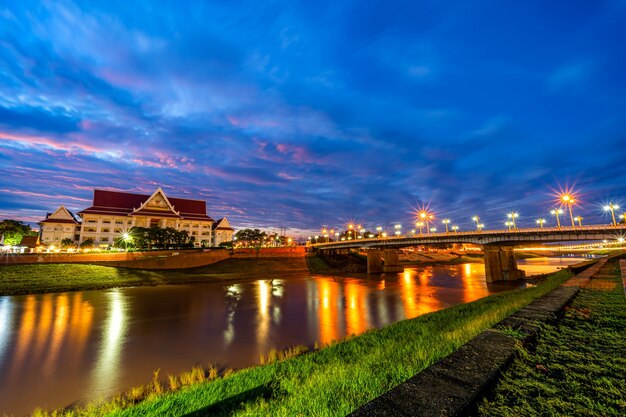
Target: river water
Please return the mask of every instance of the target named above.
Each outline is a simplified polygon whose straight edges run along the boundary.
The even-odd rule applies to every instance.
[[[241,283],[218,283],[129,288],[36,295],[0,297],[0,413],[23,415],[30,413],[35,406],[49,409],[111,396],[132,386],[149,382],[153,371],[160,367],[162,376],[187,370],[195,365],[240,368],[258,363],[260,356],[272,349],[282,349],[289,346],[323,344],[395,322],[526,285],[522,283],[485,284],[483,264],[407,268],[403,273],[388,275],[383,279],[369,279],[315,275],[284,279],[265,278]],[[521,260],[517,263],[529,275],[550,272],[585,259],[568,257]]]

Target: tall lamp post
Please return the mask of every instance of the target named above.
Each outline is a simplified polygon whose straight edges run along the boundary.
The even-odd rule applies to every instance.
[[[477,230],[480,230],[479,224],[480,218],[478,215],[476,215],[472,217],[472,219],[476,224]]]
[[[572,228],[576,227],[575,226],[574,221],[574,217],[572,213],[572,206],[575,202],[574,198],[569,194],[565,194],[561,196],[561,201],[568,207],[570,216],[571,224]]]
[[[557,227],[560,228],[561,228],[560,219],[560,215],[563,214],[563,210],[559,208],[558,208],[551,210],[551,214],[556,216]]]
[[[459,228],[459,226],[455,225],[454,225],[451,227],[454,232],[458,232]]]
[[[544,218],[540,218],[536,220],[536,223],[540,225],[540,228],[543,228],[544,226],[545,220]]]
[[[579,227],[582,227],[582,223],[583,217],[579,215],[574,218],[578,223]]]
[[[511,212],[507,214],[507,217],[510,219],[511,223],[513,229],[517,229],[515,219],[520,216],[519,215],[517,212]]]
[[[449,232],[448,226],[450,222],[450,219],[446,219],[442,220],[442,222],[445,226],[446,232],[446,233],[450,233]]]
[[[611,202],[607,205],[606,205],[603,207],[604,211],[610,211],[611,213],[612,218],[613,226],[617,226],[617,223],[615,215],[615,210],[617,210],[621,207],[619,205],[615,204],[612,202]]]

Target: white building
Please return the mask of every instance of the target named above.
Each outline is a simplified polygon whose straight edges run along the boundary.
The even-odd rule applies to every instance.
[[[51,245],[69,236],[78,244],[92,238],[95,246],[110,246],[133,227],[171,227],[180,231],[185,229],[194,240],[195,246],[215,246],[224,241],[232,240],[233,230],[225,218],[216,223],[206,212],[206,201],[200,200],[169,197],[159,187],[152,195],[102,190],[94,190],[93,202],[91,206],[77,213],[82,219],[82,223],[78,222],[68,210],[62,207],[41,222],[42,232],[42,244]]]
[[[51,245],[58,244],[64,239],[68,238],[74,241],[78,241],[80,233],[80,223],[76,218],[73,213],[68,210],[64,206],[60,206],[54,213],[47,213],[46,218],[39,223],[41,230],[41,235],[40,242],[44,245]]]
[[[233,235],[234,229],[230,225],[227,219],[225,217],[216,221],[213,226],[213,246],[219,246],[220,243],[227,242],[231,242],[233,239]]]

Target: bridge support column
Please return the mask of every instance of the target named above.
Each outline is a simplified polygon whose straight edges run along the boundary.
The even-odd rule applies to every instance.
[[[486,282],[509,281],[521,279],[525,278],[525,272],[517,268],[513,247],[509,246],[483,246],[484,256],[485,272]]]
[[[387,249],[381,250],[379,249],[367,250],[367,273],[402,272],[404,268],[399,262],[399,254],[397,250]]]
[[[385,260],[383,268],[384,272],[403,272],[404,268],[399,261],[399,251],[392,249],[384,249],[384,260]]]
[[[383,273],[383,251],[375,249],[376,250],[367,250],[367,274],[379,273]]]

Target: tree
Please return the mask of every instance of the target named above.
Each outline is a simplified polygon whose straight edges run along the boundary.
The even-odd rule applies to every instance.
[[[93,248],[94,244],[94,240],[92,238],[88,238],[81,242],[80,244],[80,248],[84,249],[89,248]]]
[[[60,243],[62,248],[67,248],[74,247],[75,245],[74,240],[70,238],[63,238]]]
[[[0,236],[4,235],[4,244],[13,246],[14,245],[18,245],[21,241],[23,236],[33,236],[37,234],[37,232],[32,230],[29,226],[19,221],[6,219],[0,222]]]
[[[267,238],[267,234],[264,232],[262,232],[258,229],[243,229],[236,232],[235,236],[240,243],[245,246],[260,246],[263,240],[263,239]]]

